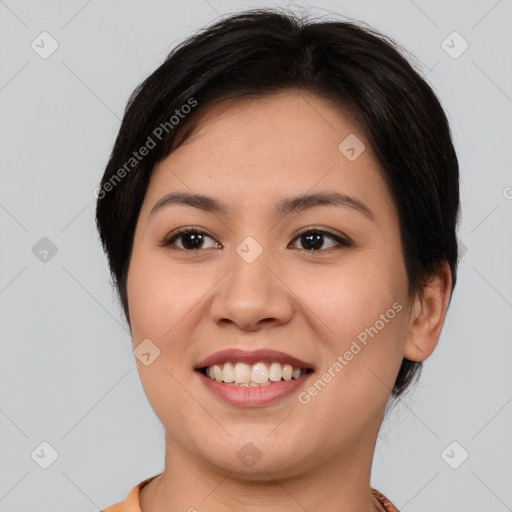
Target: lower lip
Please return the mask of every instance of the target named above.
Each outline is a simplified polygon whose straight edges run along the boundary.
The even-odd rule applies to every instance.
[[[305,375],[299,379],[294,379],[287,381],[283,380],[275,382],[269,385],[256,387],[236,386],[213,380],[198,371],[197,373],[207,388],[215,395],[232,405],[240,407],[254,407],[263,406],[274,402],[291,394],[303,385],[312,374],[312,372]]]

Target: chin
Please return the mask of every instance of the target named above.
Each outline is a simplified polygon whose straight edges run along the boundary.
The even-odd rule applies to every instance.
[[[222,473],[229,474],[230,478],[235,478],[248,481],[269,481],[275,478],[292,478],[305,472],[307,465],[303,464],[307,455],[298,453],[297,446],[278,444],[281,448],[276,450],[276,443],[268,440],[264,443],[245,441],[236,444],[232,443],[220,447],[212,453],[210,444],[207,448],[207,453],[202,452],[201,456]]]

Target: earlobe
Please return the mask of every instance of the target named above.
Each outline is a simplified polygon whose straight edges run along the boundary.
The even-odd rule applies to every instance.
[[[423,287],[422,291],[417,294],[411,310],[411,316],[404,351],[404,358],[413,361],[420,362],[426,360],[433,352],[437,345],[445,319],[451,293],[451,285],[452,281],[450,268],[448,262],[443,262],[437,271]]]

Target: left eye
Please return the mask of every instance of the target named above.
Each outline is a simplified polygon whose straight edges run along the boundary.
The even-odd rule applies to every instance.
[[[329,232],[316,229],[311,229],[303,231],[293,240],[303,241],[301,249],[317,252],[321,249],[325,249],[327,248],[323,247],[325,238],[331,239],[334,243],[329,247],[327,249],[335,247],[338,249],[350,246],[350,243],[346,240]]]
[[[301,241],[301,247],[294,247],[303,250],[317,252],[335,247],[339,249],[349,247],[350,243],[346,240],[329,232],[316,229],[310,229],[304,231],[295,237],[291,245],[293,246],[295,241]],[[160,245],[167,247],[175,246],[179,249],[187,251],[196,251],[202,249],[209,248],[204,246],[206,238],[212,240],[210,247],[219,248],[222,246],[206,233],[195,228],[185,228],[168,236]],[[329,247],[324,247],[326,237],[334,243]],[[181,246],[176,242],[181,240]]]

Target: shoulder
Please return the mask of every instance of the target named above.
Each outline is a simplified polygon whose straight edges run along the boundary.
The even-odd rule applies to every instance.
[[[399,512],[398,508],[389,500],[381,493],[375,489],[371,489],[374,495],[384,507],[386,510],[386,512]]]
[[[152,480],[159,475],[155,475],[151,477],[144,480],[132,488],[129,493],[123,501],[110,506],[105,509],[103,509],[99,512],[141,512],[139,498],[141,489]]]

